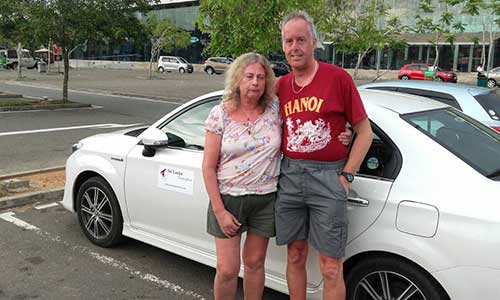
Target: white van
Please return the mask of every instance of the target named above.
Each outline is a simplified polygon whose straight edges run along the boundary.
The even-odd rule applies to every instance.
[[[158,71],[161,73],[173,71],[177,71],[181,73],[185,73],[186,72],[191,73],[193,72],[193,68],[192,64],[188,63],[184,58],[176,56],[160,56],[158,60]]]
[[[9,68],[16,69],[19,63],[19,62],[16,49],[0,49],[0,61],[1,63],[1,58],[5,55],[7,58],[7,68]],[[26,49],[22,49],[21,62],[21,67],[25,67],[29,69],[36,68],[38,63],[38,60],[34,58],[33,57],[30,52],[30,51]]]

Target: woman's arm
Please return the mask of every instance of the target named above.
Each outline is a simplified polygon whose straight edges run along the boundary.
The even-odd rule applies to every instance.
[[[235,234],[241,225],[235,217],[226,210],[221,198],[217,180],[217,167],[221,148],[222,136],[216,134],[210,131],[207,131],[206,135],[202,168],[205,185],[215,215],[223,233],[229,237]]]

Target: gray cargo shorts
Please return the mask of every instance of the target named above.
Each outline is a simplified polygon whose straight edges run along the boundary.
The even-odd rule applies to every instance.
[[[339,179],[339,175],[346,161],[327,162],[303,160],[296,160],[285,157],[282,160],[277,200],[275,206],[276,230],[276,241],[278,245],[285,245],[297,240],[307,240],[309,244],[322,254],[330,257],[339,258],[344,256],[347,237],[347,195],[343,186]]]

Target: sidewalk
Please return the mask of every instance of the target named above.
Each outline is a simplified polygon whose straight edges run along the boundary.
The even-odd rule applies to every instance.
[[[172,100],[188,100],[212,91],[223,89],[224,85],[224,75],[207,75],[197,67],[195,72],[190,74],[180,74],[175,72],[162,74],[154,73],[155,79],[147,80],[147,70],[139,69],[109,69],[101,68],[83,69],[70,69],[69,90],[75,90],[120,95],[144,97],[155,99]],[[0,71],[0,80],[22,85],[39,86],[62,89],[63,74],[49,74],[39,73],[34,70],[23,70],[24,79],[16,82],[17,72],[9,70]],[[376,76],[376,70],[358,70],[357,85],[372,81]],[[476,86],[476,73],[458,73],[458,82]],[[377,80],[396,80],[398,71],[392,69]],[[354,70],[347,70],[351,75]]]

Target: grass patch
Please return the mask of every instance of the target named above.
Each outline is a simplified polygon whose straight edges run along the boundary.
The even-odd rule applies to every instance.
[[[0,102],[0,107],[4,107],[23,106],[27,106],[36,103],[36,101],[28,99],[19,98],[17,99],[1,99]]]

